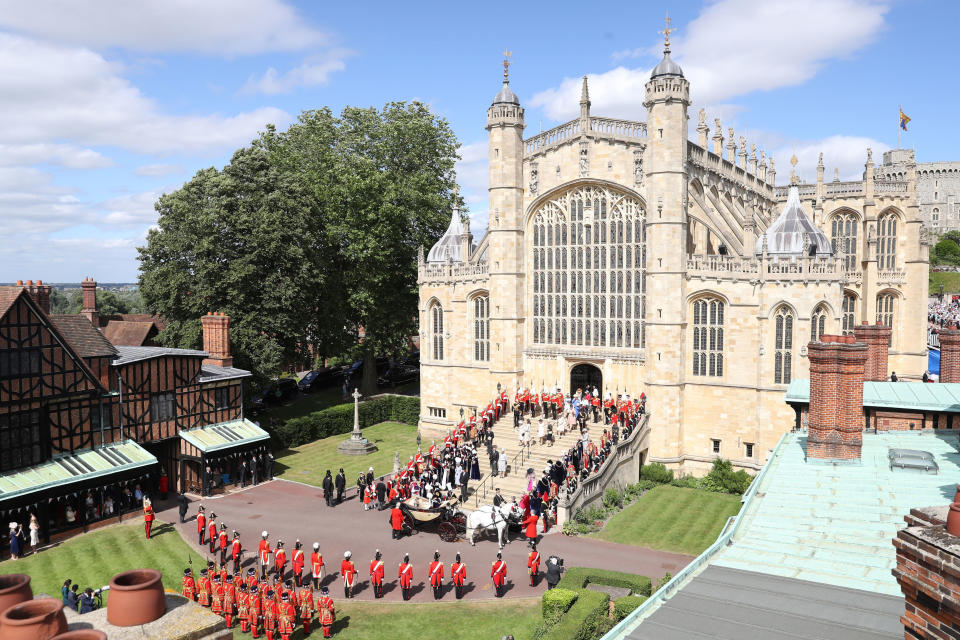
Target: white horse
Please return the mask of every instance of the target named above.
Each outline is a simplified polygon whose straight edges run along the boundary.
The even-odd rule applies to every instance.
[[[475,546],[475,536],[479,528],[483,533],[495,527],[497,532],[499,547],[502,551],[504,544],[504,538],[509,543],[509,533],[506,529],[511,522],[519,521],[522,514],[516,502],[499,506],[485,505],[467,515],[466,527],[471,546]]]

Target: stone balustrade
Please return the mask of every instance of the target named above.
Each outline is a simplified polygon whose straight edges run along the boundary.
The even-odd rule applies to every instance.
[[[688,277],[708,280],[744,281],[802,281],[817,280],[842,282],[848,277],[842,260],[835,258],[754,257],[722,256],[713,255],[705,256],[688,256],[686,265]]]
[[[833,182],[825,183],[825,191],[826,195],[861,195],[863,192],[863,181],[846,181],[844,182]]]
[[[548,148],[552,147],[580,134],[580,120],[572,120],[530,138],[524,141],[525,153],[528,155],[544,151]]]
[[[825,198],[841,198],[851,196],[862,196],[865,192],[865,181],[835,181],[823,183]],[[908,183],[904,181],[874,181],[874,194],[906,194],[908,190]],[[811,183],[805,183],[797,185],[801,196],[815,196],[817,191],[817,184]],[[786,200],[788,193],[789,185],[775,187],[776,200]]]
[[[647,125],[643,122],[597,117],[590,117],[587,126],[587,132],[581,131],[581,122],[578,118],[536,135],[524,141],[525,156],[537,155],[566,142],[585,133],[592,137],[622,141],[641,141],[645,139],[647,134]]]
[[[772,194],[772,186],[768,184],[755,175],[714,153],[688,140],[688,160],[694,166],[717,175],[743,188],[756,194],[765,200],[771,200]]]
[[[886,284],[901,285],[906,283],[906,272],[902,269],[891,270],[879,271],[877,274],[877,280],[878,284]]]
[[[907,193],[908,189],[908,183],[905,181],[877,181],[874,185],[875,193]]]
[[[646,123],[642,122],[596,117],[590,117],[590,130],[595,133],[616,138],[634,139],[638,140],[645,139],[647,135],[647,127]]]
[[[418,284],[435,283],[444,283],[456,281],[467,281],[485,279],[489,274],[489,267],[487,262],[481,262],[476,264],[455,262],[447,262],[435,264],[422,263],[418,265]]]

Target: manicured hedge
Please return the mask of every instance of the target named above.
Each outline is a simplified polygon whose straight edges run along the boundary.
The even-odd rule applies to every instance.
[[[647,596],[651,595],[651,581],[649,577],[609,570],[579,567],[571,567],[566,570],[557,587],[573,590],[579,590],[585,588],[587,584],[591,583],[630,589],[633,595],[640,595]]]
[[[544,623],[548,625],[555,624],[568,610],[577,598],[579,594],[575,591],[558,587],[545,591],[542,597],[542,615]]]
[[[352,431],[354,406],[350,403],[338,405],[297,418],[290,419],[276,427],[273,435],[281,447],[294,447],[319,439]],[[359,403],[358,418],[361,429],[386,421],[400,422],[405,424],[416,425],[419,419],[420,405],[419,397],[392,395],[384,395]]]
[[[622,620],[646,600],[646,596],[631,595],[619,598],[614,601],[614,609],[615,621],[618,622]]]
[[[592,640],[602,618],[608,614],[610,597],[605,593],[585,589],[580,591],[576,600],[571,607],[554,626],[550,627],[542,636],[543,640]]]

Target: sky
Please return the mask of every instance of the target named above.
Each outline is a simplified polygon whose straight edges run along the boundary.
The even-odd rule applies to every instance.
[[[797,153],[801,176],[814,178],[817,154],[823,152],[829,180],[836,167],[842,179],[859,179],[869,146],[878,162],[884,150],[897,146],[898,104],[912,118],[901,144],[916,149],[918,162],[960,160],[957,130],[952,128],[960,93],[955,42],[960,6],[956,1],[830,0],[718,0],[711,2],[521,2],[517,3],[385,2],[347,3],[274,0],[37,0],[0,0],[0,283],[23,279],[74,283],[89,275],[102,282],[134,282],[138,273],[137,251],[157,217],[153,205],[160,194],[175,190],[202,168],[222,166],[271,122],[282,130],[302,111],[321,107],[378,106],[397,100],[421,100],[450,122],[462,145],[457,170],[476,238],[483,234],[487,221],[486,110],[502,82],[502,50],[512,50],[511,85],[526,109],[526,137],[560,124],[578,114],[580,77],[589,76],[593,114],[644,121],[643,86],[661,55],[665,13],[672,17],[672,52],[691,84],[691,136],[699,108],[775,158],[780,183],[788,179],[790,155]]]

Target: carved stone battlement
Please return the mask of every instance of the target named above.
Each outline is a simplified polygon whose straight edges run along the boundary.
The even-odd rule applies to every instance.
[[[742,188],[755,193],[765,199],[772,200],[773,196],[773,187],[765,182],[759,177],[755,175],[714,153],[688,140],[688,161],[694,166],[706,171],[711,172],[724,179],[729,180],[738,185]]]
[[[848,276],[842,260],[834,258],[750,257],[707,255],[693,255],[687,257],[686,267],[687,277],[707,280],[746,281],[828,281],[845,282]]]
[[[422,262],[418,266],[418,284],[436,284],[485,280],[489,274],[489,267],[487,262],[481,262],[476,264],[468,263],[452,262],[437,264],[430,264]]]
[[[647,134],[647,125],[643,122],[597,117],[590,117],[587,121],[587,130],[581,130],[581,119],[575,119],[543,132],[524,141],[524,152],[527,157],[535,156],[582,135],[595,139],[628,142],[636,142],[643,141]]]

